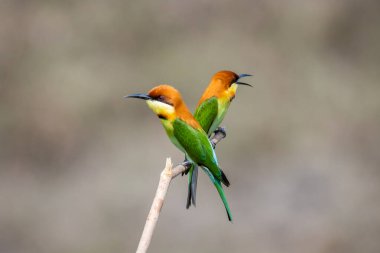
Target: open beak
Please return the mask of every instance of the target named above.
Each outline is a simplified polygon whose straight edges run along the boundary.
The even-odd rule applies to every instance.
[[[252,87],[254,87],[250,84],[246,83],[237,81],[236,84],[240,85],[244,85]],[[239,80],[240,79],[244,77],[248,77],[253,75],[247,74],[240,74],[239,76]]]
[[[132,95],[124,96],[124,98],[137,98],[145,100],[150,100],[151,98],[151,97],[145,94],[130,94]]]

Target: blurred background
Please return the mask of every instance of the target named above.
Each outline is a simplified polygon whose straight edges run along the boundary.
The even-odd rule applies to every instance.
[[[380,84],[380,28],[379,1],[273,1],[149,1],[41,1],[3,0],[0,4],[0,253],[62,253],[135,252],[166,158],[171,157],[175,165],[183,160],[183,156],[169,141],[159,121],[142,101],[122,99],[125,94],[147,91],[157,84],[168,83],[178,87],[192,111],[213,74],[224,69],[255,75],[243,81],[253,84],[255,88],[241,87],[224,121],[228,135],[217,147],[218,160],[232,183],[226,192],[234,217],[234,224],[229,223],[216,191],[202,171],[198,184],[197,207],[186,210],[187,177],[179,177],[172,181],[149,252],[321,252],[325,253],[340,252],[380,252]]]

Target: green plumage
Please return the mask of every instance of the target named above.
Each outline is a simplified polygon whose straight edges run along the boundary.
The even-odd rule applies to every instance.
[[[192,127],[182,120],[177,118],[173,123],[173,136],[178,144],[180,145],[182,150],[184,150],[188,159],[193,163],[197,165],[202,167],[207,173],[217,189],[220,196],[225,206],[228,216],[229,220],[233,220],[224,193],[221,183],[226,184],[224,185],[229,186],[229,183],[226,177],[222,171],[219,167],[215,153],[209,140],[205,132],[201,129],[196,129]],[[192,175],[194,175],[194,166],[191,167],[189,176],[192,181]],[[191,184],[190,182],[189,191],[191,188]]]
[[[211,97],[200,104],[195,111],[194,116],[200,124],[206,133],[210,136],[219,126],[221,122],[222,122],[231,102],[228,98],[222,99],[224,98]]]
[[[194,114],[195,119],[197,120],[203,129],[208,135],[210,137],[222,121],[229,106],[230,102],[229,100],[218,99],[217,97],[211,97],[200,104],[197,108]],[[188,171],[192,172],[189,175],[189,190],[187,202],[187,209],[191,204],[190,200],[195,205],[196,196],[197,174],[197,166],[195,165]]]
[[[194,114],[195,119],[197,120],[202,127],[205,132],[209,135],[211,135],[210,129],[212,125],[218,114],[218,101],[216,97],[213,97],[206,100],[198,106]]]
[[[225,206],[228,217],[229,220],[232,221],[231,210],[230,212],[229,206],[227,201],[221,184],[220,181],[215,179],[210,171],[206,168],[202,167],[204,171],[208,174],[210,178],[217,190]]]
[[[213,97],[208,99],[199,105],[196,110],[194,114],[195,119],[197,120],[205,132],[210,136],[212,133],[210,130],[211,127],[218,114],[218,101],[216,97]],[[188,178],[188,195],[186,207],[189,208],[191,204],[196,205],[196,193],[197,183],[198,167],[195,165],[190,168]]]
[[[186,152],[187,157],[191,159],[195,163],[200,166],[204,166],[208,168],[215,178],[221,181],[222,179],[221,171],[219,168],[216,156],[208,138],[204,131],[195,129],[180,119],[176,119],[173,123],[173,133],[178,142],[183,148]]]

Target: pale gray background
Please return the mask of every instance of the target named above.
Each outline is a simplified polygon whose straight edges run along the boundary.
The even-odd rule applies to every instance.
[[[130,93],[143,92],[160,83],[169,83],[179,88],[192,111],[210,78],[217,70],[225,69],[256,75],[246,81],[255,85],[253,89],[241,87],[223,124],[227,127],[228,137],[216,148],[220,163],[231,181],[231,186],[226,192],[234,217],[234,223],[230,225],[216,191],[204,174],[200,174],[197,209],[185,210],[187,179],[178,177],[171,186],[149,252],[266,252],[312,253],[355,252],[380,253],[380,91],[379,78],[380,56],[379,1],[251,1],[119,1],[41,1],[2,0],[0,4],[0,253],[61,253],[134,252],[166,158],[171,156],[175,163],[182,162],[183,156],[168,140],[157,118],[142,101],[125,101],[122,97]]]

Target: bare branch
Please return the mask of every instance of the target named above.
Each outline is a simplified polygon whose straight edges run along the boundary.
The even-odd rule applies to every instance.
[[[159,214],[163,205],[166,194],[169,187],[170,182],[172,178],[172,163],[170,158],[166,158],[166,165],[164,169],[161,174],[159,183],[154,200],[153,201],[150,211],[148,215],[140,241],[136,253],[145,253],[147,250],[151,241],[152,236],[156,225],[158,220]]]

